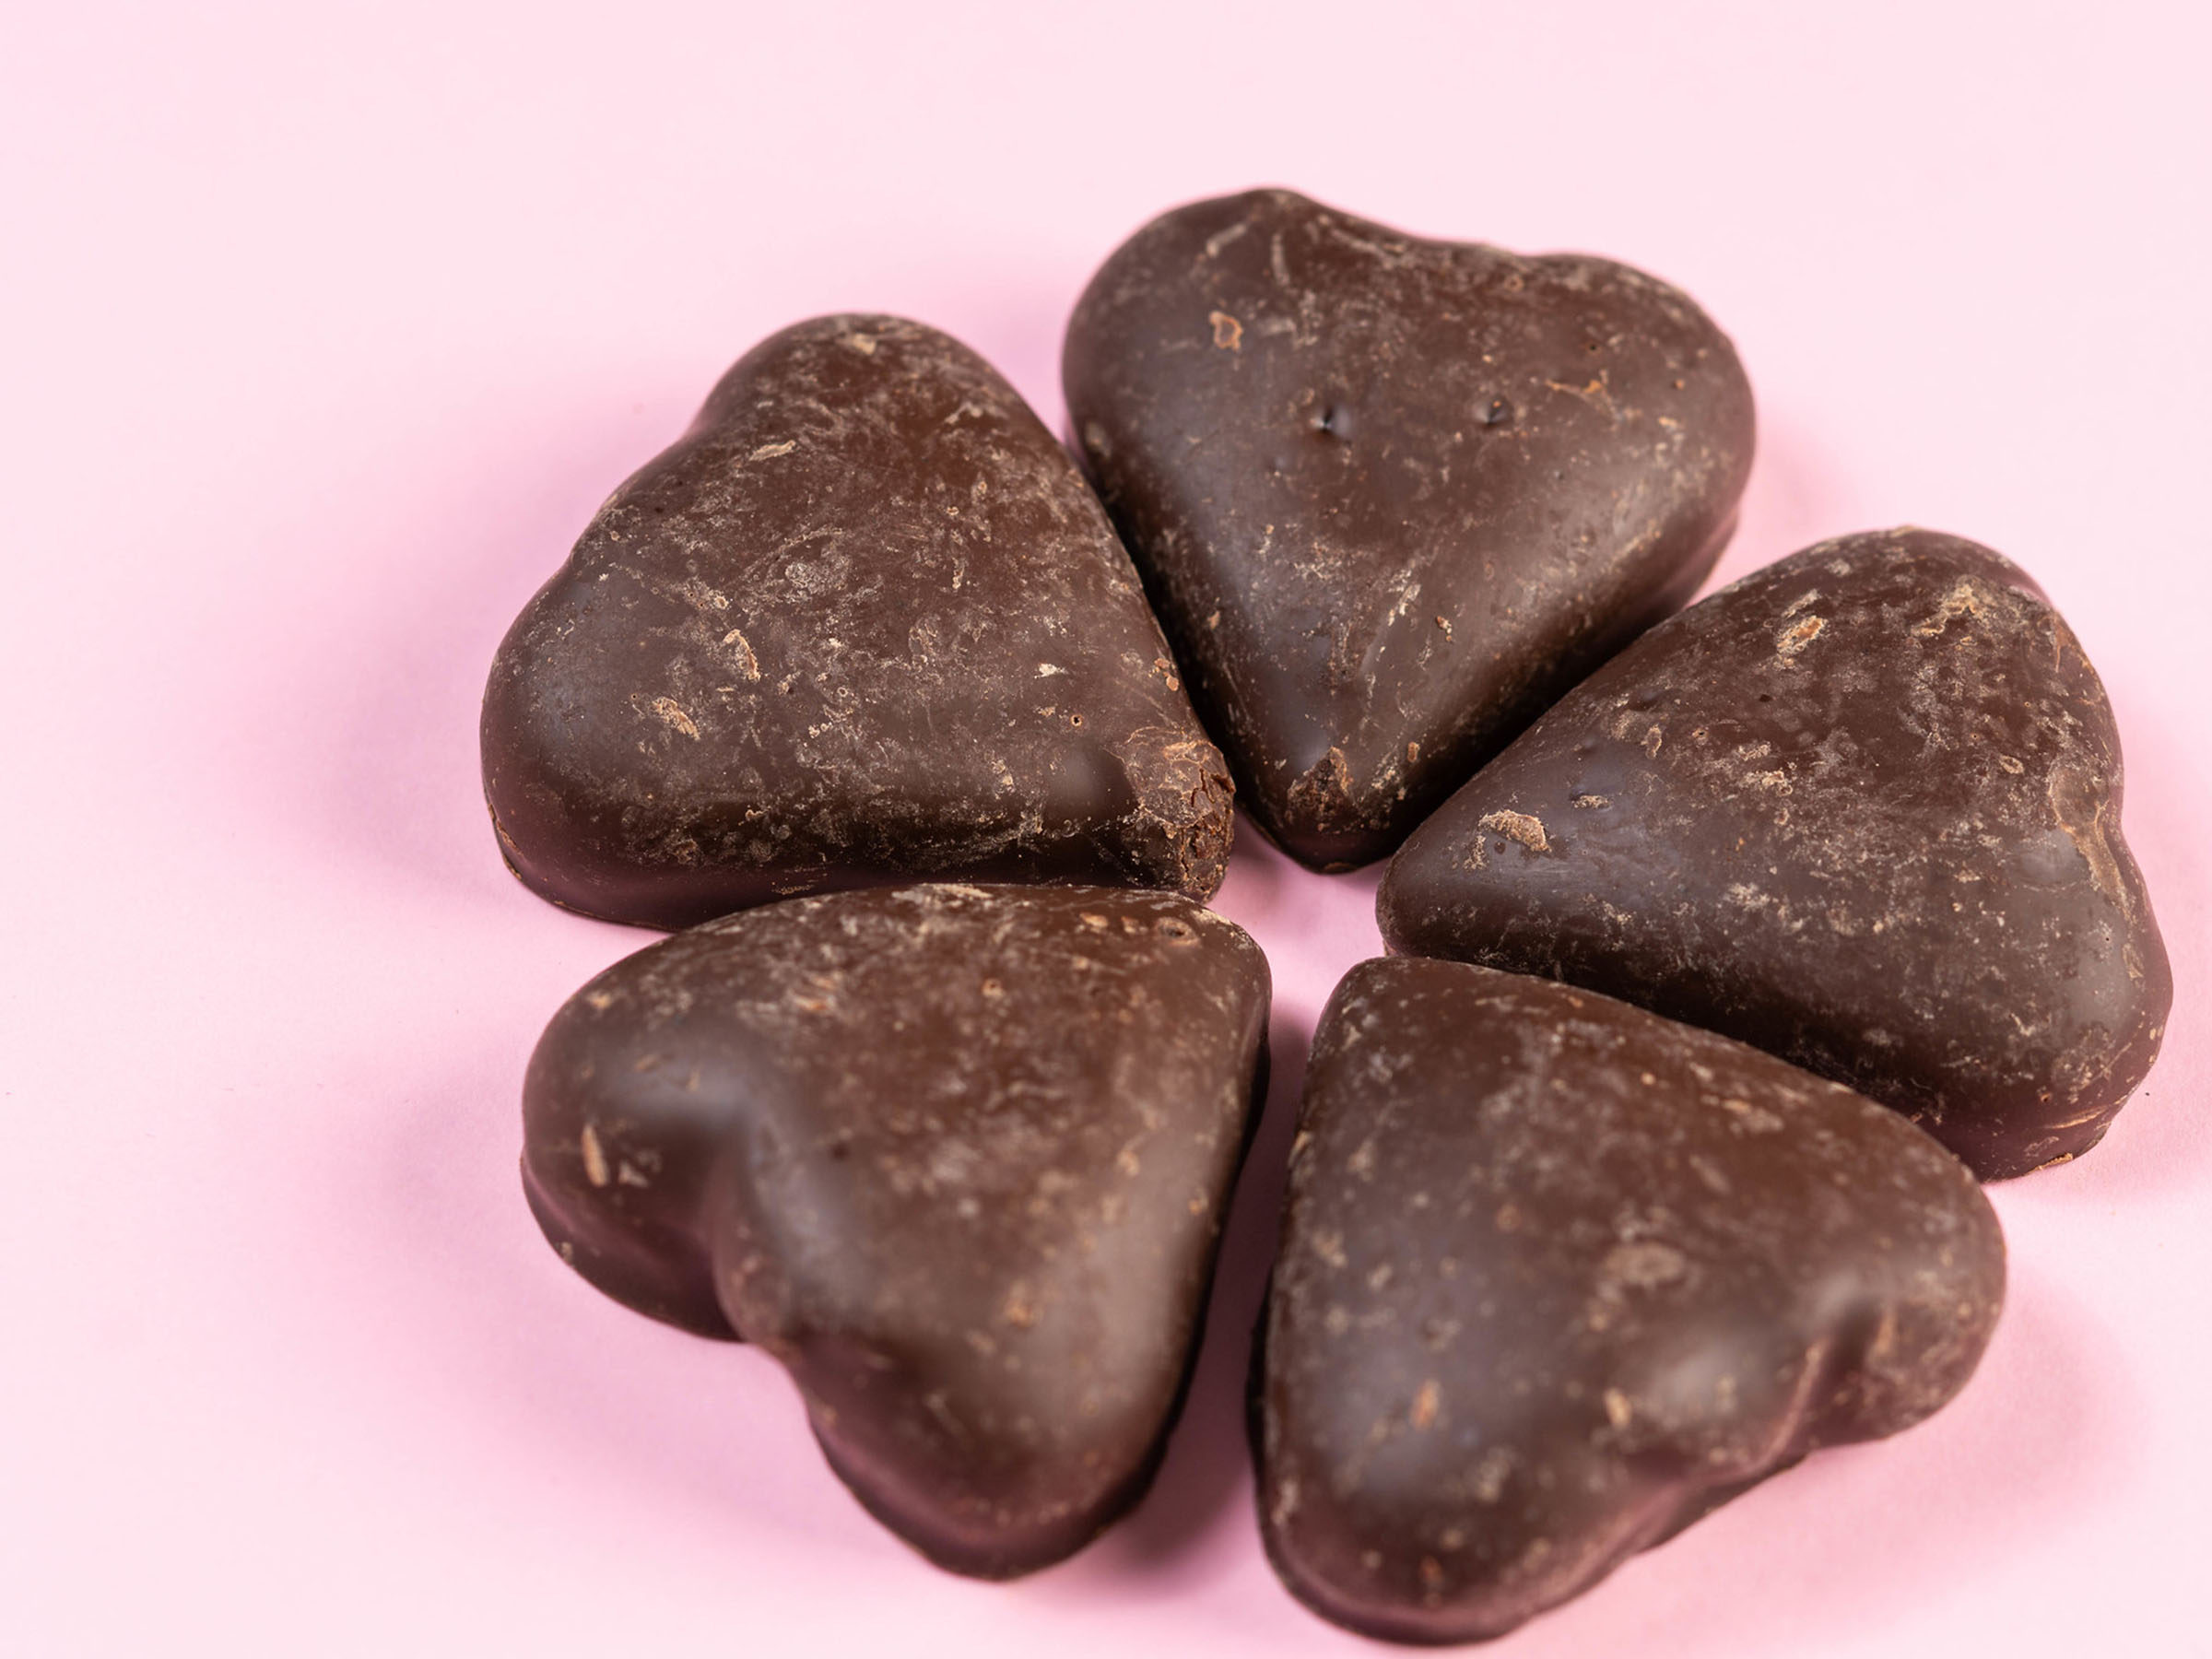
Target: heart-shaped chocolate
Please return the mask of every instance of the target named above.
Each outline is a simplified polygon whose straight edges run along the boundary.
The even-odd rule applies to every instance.
[[[1963,1386],[1991,1335],[2004,1289],[2004,1243],[1994,1214],[1964,1166],[1895,1112],[1749,1048],[1587,992],[1455,962],[1387,958],[1356,967],[1324,1010],[1310,1065],[1253,1403],[1262,1526],[1271,1560],[1292,1591],[1324,1616],[1375,1637],[1430,1642],[1490,1638],[1587,1589],[1622,1561],[1818,1447],[1891,1435],[1930,1415]]]
[[[1976,543],[1902,529],[1830,541],[1765,568],[1653,629],[1560,701],[1410,839],[1387,873],[1378,902],[1383,936],[1394,950],[1477,961],[1581,984],[1750,1042],[1907,1112],[1986,1179],[2014,1175],[2090,1149],[2154,1060],[2171,997],[2171,974],[2139,873],[2120,834],[2121,747],[2102,686],[2070,629],[2020,570]]]
[[[1418,240],[1281,191],[1263,191],[1182,206],[1153,221],[1117,251],[1091,281],[1068,324],[1063,372],[1074,440],[1138,564],[1206,723],[1229,756],[1245,807],[1280,846],[1309,865],[1339,870],[1379,858],[1536,712],[1631,638],[1688,600],[1727,540],[1753,453],[1753,400],[1731,343],[1687,297],[1625,265],[1577,254],[1523,258],[1492,247]]]
[[[524,1187],[546,1234],[579,1272],[619,1300],[688,1328],[757,1342],[792,1372],[830,1465],[877,1517],[948,1569],[996,1578],[1030,1571],[1077,1549],[1141,1495],[1158,1462],[1194,1354],[1224,1213],[1264,1086],[1269,977],[1258,947],[1236,926],[1178,895],[1112,888],[936,886],[842,893],[758,908],[673,937],[617,963],[568,1002],[539,1041],[525,1083]]]
[[[891,317],[834,316],[795,325],[764,341],[724,375],[687,435],[621,486],[511,630],[494,663],[481,723],[486,791],[505,858],[526,884],[556,902],[600,917],[672,928],[781,896],[926,876],[1129,883],[1208,896],[1218,884],[1232,829],[1229,773],[1193,714],[1126,553],[1067,455],[1008,384],[977,356],[938,331]]]

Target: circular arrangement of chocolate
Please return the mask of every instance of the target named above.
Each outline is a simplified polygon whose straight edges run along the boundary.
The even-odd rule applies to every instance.
[[[1978,1185],[2092,1148],[2156,1059],[2172,982],[2147,894],[2120,831],[2121,747],[2099,677],[2041,589],[1989,548],[1919,529],[1844,536],[1781,560],[1677,615],[1728,539],[1754,445],[1750,391],[1728,339],[1683,295],[1622,265],[1416,239],[1277,190],[1166,213],[1106,261],[1070,321],[1064,366],[1077,466],[995,371],[944,334],[895,317],[827,316],[773,335],[729,371],[686,436],[619,488],[500,647],[482,712],[485,786],[501,853],[524,884],[571,910],[684,932],[621,960],[576,994],[546,1029],[524,1086],[525,1194],[560,1257],[610,1297],[694,1333],[756,1343],[791,1373],[830,1465],[882,1523],[951,1571],[1006,1578],[1078,1550],[1147,1489],[1190,1380],[1225,1215],[1265,1093],[1269,970],[1251,937],[1206,909],[1230,850],[1231,772],[1258,826],[1305,865],[1338,870],[1395,853],[1377,901],[1390,957],[1354,967],[1320,1019],[1248,1398],[1265,1550],[1289,1591],[1326,1618],[1385,1640],[1439,1643],[1500,1635],[1819,1447],[1892,1435],[1941,1408],[1972,1374],[1999,1314],[2005,1245]]]

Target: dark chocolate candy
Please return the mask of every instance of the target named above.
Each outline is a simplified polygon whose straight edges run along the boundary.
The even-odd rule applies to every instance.
[[[972,352],[936,330],[886,316],[835,316],[798,324],[765,340],[724,375],[688,433],[619,488],[511,630],[494,663],[481,724],[487,794],[504,855],[524,882],[559,904],[610,919],[673,928],[781,896],[926,876],[1131,883],[1208,896],[1218,884],[1232,829],[1229,773],[1193,714],[1126,553],[1068,457],[1010,386]]]
[[[878,1518],[943,1566],[992,1578],[1030,1571],[1077,1549],[1141,1495],[1164,1444],[1198,1339],[1221,1221],[1264,1080],[1269,975],[1258,947],[1234,924],[1174,894],[1114,889],[939,886],[845,893],[761,907],[677,935],[623,960],[580,991],[552,1021],[532,1060],[525,1089],[524,1187],[547,1236],[587,1278],[622,1301],[685,1327],[759,1343],[794,1375],[830,1464]]]
[[[2171,998],[2171,973],[2139,874],[2120,834],[2121,751],[2105,692],[2071,631],[2022,571],[1984,547],[1927,531],[1899,530],[1826,542],[1759,571],[1654,629],[1561,700],[1407,841],[1380,889],[1381,928],[1393,950],[1472,960],[1579,983],[1748,1041],[1906,1112],[1987,1179],[2013,1175],[2089,1150],[2152,1063]]]
[[[1623,1560],[1818,1447],[1894,1434],[1936,1410],[1964,1384],[1988,1341],[2003,1295],[2004,1247],[1996,1218],[1963,1165],[1896,1113],[1755,1050],[1586,992],[1456,962],[1388,958],[1353,969],[1324,1010],[1308,1074],[1253,1406],[1263,1531],[1271,1559],[1290,1589],[1322,1615],[1371,1635],[1419,1642],[1490,1638],[1590,1587]]]
[[[1139,565],[1206,723],[1230,756],[1244,806],[1268,835],[1307,865],[1338,870],[1379,858],[1542,707],[1641,630],[1688,601],[1726,542],[1753,453],[1752,397],[1731,343],[1688,299],[1633,269],[1585,255],[1522,258],[1492,247],[1418,240],[1279,190],[1185,206],[1151,222],[1114,253],[1090,283],[1069,324],[1063,369],[1073,437]]]

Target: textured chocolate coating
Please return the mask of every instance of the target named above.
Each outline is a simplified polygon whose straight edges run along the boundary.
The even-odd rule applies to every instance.
[[[1193,714],[1126,553],[1067,455],[1009,385],[976,355],[940,332],[892,317],[833,316],[794,325],[761,343],[724,376],[687,435],[619,488],[511,630],[494,663],[481,722],[486,790],[504,856],[527,886],[565,907],[609,919],[675,928],[779,896],[928,877],[1130,883],[1207,896],[1218,886],[1232,829],[1229,773]]]
[[[1074,440],[1138,564],[1205,722],[1230,757],[1246,810],[1290,854],[1317,868],[1345,869],[1380,857],[1547,703],[1693,593],[1726,543],[1753,453],[1752,397],[1732,345],[1689,299],[1630,267],[1580,254],[1523,258],[1492,247],[1418,240],[1279,190],[1194,203],[1153,220],[1110,257],[1080,300],[1067,332],[1063,371]]]
[[[1562,700],[1408,840],[1382,882],[1378,911],[1391,949],[1481,962],[1576,982],[1752,1043],[1905,1112],[1987,1179],[2015,1175],[2092,1148],[2154,1060],[2171,997],[2171,971],[2138,871],[2120,834],[2122,755],[2106,694],[2071,631],[2018,568],[1976,543],[1901,529],[1827,542],[1758,571],[1650,632]]]
[[[729,916],[634,954],[583,987],[553,1019],[532,1059],[524,1096],[526,1193],[547,1238],[587,1279],[628,1304],[688,1328],[757,1342],[792,1372],[830,1463],[870,1511],[933,1559],[958,1571],[1000,1578],[1041,1567],[1078,1548],[1140,1496],[1158,1462],[1194,1354],[1224,1212],[1264,1084],[1269,975],[1258,947],[1235,925],[1176,895],[1111,888],[986,888],[946,884],[804,899]]]
[[[1888,1436],[1927,1417],[1962,1387],[1988,1342],[2003,1297],[2005,1248],[1994,1215],[1963,1166],[1894,1112],[1749,1048],[1592,994],[1462,963],[1385,958],[1353,969],[1324,1010],[1311,1060],[1253,1404],[1262,1525],[1270,1558],[1290,1589],[1323,1616],[1373,1636],[1429,1643],[1493,1637],[1590,1587],[1619,1563],[1818,1447]]]

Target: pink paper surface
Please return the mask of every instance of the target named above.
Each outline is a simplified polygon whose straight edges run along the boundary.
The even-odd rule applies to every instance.
[[[1311,877],[1245,837],[1218,905],[1259,935],[1277,974],[1277,1088],[1243,1189],[1191,1406],[1147,1504],[1071,1563],[1007,1587],[939,1574],[868,1520],[825,1469],[771,1361],[657,1327],[592,1293],[539,1240],[515,1181],[522,1064],[558,1003],[646,935],[557,912],[503,872],[479,802],[475,709],[495,642],[612,486],[675,434],[725,363],[785,322],[841,307],[899,311],[951,329],[993,359],[1056,425],[1058,329],[1089,270],[1147,216],[1189,197],[1274,182],[1418,231],[1620,256],[1687,287],[1735,337],[1759,394],[1762,453],[1724,580],[1827,535],[1908,521],[1985,539],[2040,577],[2107,677],[2130,759],[2126,823],[2173,952],[2178,1004],[2158,1070],[2092,1158],[1994,1191],[2012,1246],[2011,1301],[1983,1369],[1951,1409],[1894,1442],[1817,1456],[1504,1643],[1514,1656],[2212,1653],[2198,1584],[2211,1537],[2212,1141],[2206,1107],[2207,578],[2207,31],[2198,6],[1177,5],[17,7],[0,27],[0,424],[7,602],[0,609],[0,1651],[66,1653],[1313,1654],[1364,1647],[1290,1602],[1258,1551],[1238,1394],[1305,1043],[1336,975],[1374,949],[1373,876]]]

